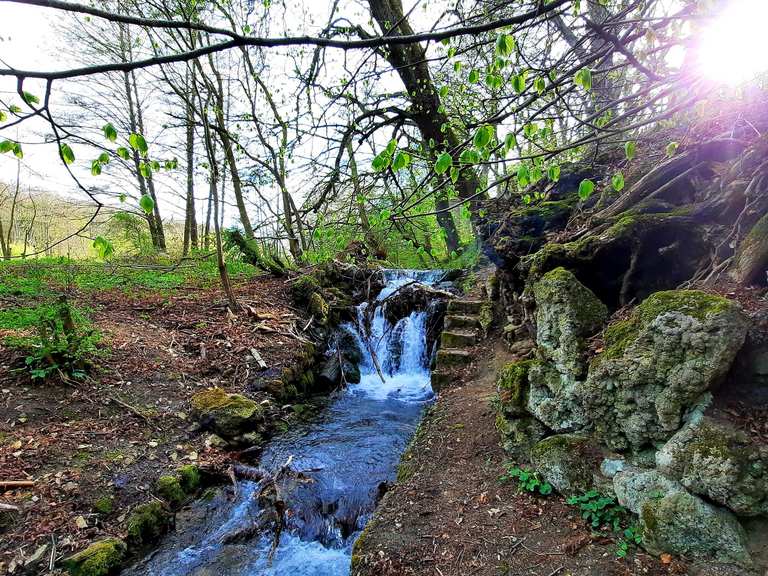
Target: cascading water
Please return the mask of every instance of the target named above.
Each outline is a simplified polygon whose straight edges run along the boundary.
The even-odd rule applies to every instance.
[[[286,526],[275,549],[272,532],[254,533],[249,529],[262,512],[256,497],[262,487],[259,482],[239,482],[236,498],[232,502],[219,498],[207,506],[207,516],[183,527],[157,551],[126,573],[156,576],[208,575],[277,576],[340,576],[349,574],[352,545],[371,516],[385,483],[393,480],[400,456],[412,435],[425,405],[433,396],[429,381],[429,353],[426,340],[426,312],[414,312],[391,326],[385,316],[386,298],[408,283],[434,284],[443,274],[433,271],[386,271],[387,284],[373,303],[359,305],[356,322],[339,327],[350,332],[359,344],[362,354],[360,383],[347,386],[316,421],[273,440],[265,450],[259,466],[273,475],[288,464],[300,479],[280,488],[286,496]],[[231,538],[231,534],[246,534],[246,537]]]

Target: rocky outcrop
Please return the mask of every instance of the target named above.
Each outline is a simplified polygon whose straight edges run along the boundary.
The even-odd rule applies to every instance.
[[[537,472],[560,493],[567,496],[583,493],[589,490],[594,484],[593,476],[595,455],[592,441],[588,436],[573,434],[563,434],[548,437],[538,442],[531,450],[530,459]]]
[[[755,516],[768,513],[768,448],[751,443],[744,433],[736,430],[731,426],[708,417],[702,417],[690,422],[672,437],[656,454],[657,468],[667,476],[677,480],[690,491],[726,507],[743,516]]]
[[[616,449],[639,448],[668,440],[683,424],[683,418],[702,402],[704,393],[716,387],[726,374],[745,338],[748,322],[738,305],[724,298],[698,291],[672,291],[655,293],[638,306],[630,319],[613,324],[605,331],[605,350],[594,359],[586,383],[578,386],[574,393],[584,410],[590,414],[597,430],[608,445]]]

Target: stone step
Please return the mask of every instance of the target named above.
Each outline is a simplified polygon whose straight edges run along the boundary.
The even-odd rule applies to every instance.
[[[480,327],[479,321],[476,316],[454,314],[456,315],[446,315],[444,321],[444,326],[446,330],[461,330],[476,329]]]
[[[477,341],[477,335],[476,331],[460,331],[454,330],[448,331],[446,330],[442,332],[441,337],[440,346],[443,348],[449,348],[459,349],[474,346]]]
[[[480,314],[484,302],[481,300],[451,300],[448,304],[447,310],[449,314],[476,315]]]
[[[472,356],[469,351],[449,348],[439,349],[437,353],[436,366],[438,370],[444,367],[448,367],[463,366],[470,363],[472,359]]]
[[[438,370],[434,370],[431,374],[431,385],[433,392],[437,393],[449,386],[453,380],[454,376],[451,372],[445,372]]]

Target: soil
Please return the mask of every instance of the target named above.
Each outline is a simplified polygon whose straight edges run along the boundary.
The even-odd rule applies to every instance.
[[[33,383],[20,368],[24,362],[18,351],[0,344],[0,503],[20,508],[0,538],[0,573],[45,573],[52,562],[107,534],[121,536],[126,515],[132,506],[149,500],[155,480],[180,464],[193,462],[216,474],[238,454],[205,447],[203,435],[189,417],[189,398],[197,391],[213,385],[259,398],[261,381],[278,379],[281,369],[292,364],[302,348],[296,335],[306,323],[289,304],[287,281],[264,276],[241,282],[235,290],[245,309],[235,316],[228,311],[223,294],[216,288],[177,288],[170,294],[131,294],[120,291],[70,294],[71,303],[92,307],[94,324],[100,330],[109,353],[96,361],[98,366],[84,383]],[[98,512],[93,508],[100,498],[112,499],[113,512]],[[2,481],[34,481],[34,486],[7,490]],[[251,354],[251,349],[257,350],[269,368],[261,372]],[[282,406],[281,418],[288,420],[293,410]],[[0,306],[19,306],[25,303],[6,300]],[[23,566],[38,555],[35,565]]]
[[[495,393],[494,373],[505,363],[514,359],[499,340],[484,342],[473,351],[478,360],[474,376],[470,370],[453,386],[443,391],[424,419],[404,460],[409,476],[392,487],[383,499],[356,550],[354,576],[396,576],[416,575],[445,576],[553,576],[663,575],[688,573],[685,564],[671,558],[656,559],[634,548],[625,559],[616,558],[616,541],[608,534],[594,534],[586,526],[575,509],[558,496],[538,497],[519,492],[516,485],[498,480],[510,460],[500,446],[492,400]]]

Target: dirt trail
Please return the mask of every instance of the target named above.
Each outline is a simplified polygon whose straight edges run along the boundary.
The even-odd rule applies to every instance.
[[[426,416],[401,465],[399,481],[385,496],[355,550],[353,574],[357,576],[420,575],[443,576],[494,575],[566,576],[651,574],[687,574],[686,568],[675,562],[664,565],[654,558],[638,552],[621,561],[615,557],[616,544],[610,539],[592,535],[573,508],[560,497],[537,498],[517,491],[516,486],[498,482],[508,457],[501,448],[491,401],[495,393],[494,379],[497,367],[513,359],[501,342],[485,342],[474,350],[477,363],[474,377],[468,374],[463,385],[460,381],[444,391]]]

